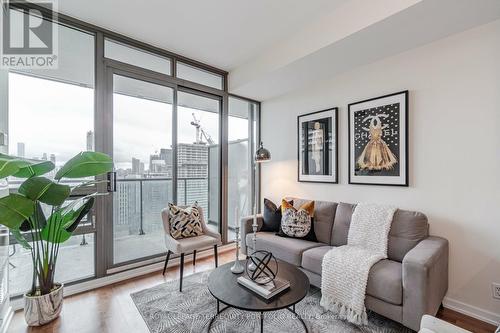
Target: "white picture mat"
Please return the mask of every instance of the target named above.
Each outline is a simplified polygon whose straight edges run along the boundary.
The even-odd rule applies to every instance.
[[[407,169],[406,163],[407,159],[407,153],[406,149],[407,145],[406,120],[407,112],[406,95],[404,92],[399,94],[395,95],[351,105],[349,109],[350,115],[350,121],[349,125],[351,138],[350,139],[350,182],[355,183],[379,184],[400,185],[405,185],[407,177],[406,173]],[[355,167],[356,163],[355,159],[354,138],[354,112],[359,111],[395,103],[399,103],[400,107],[399,127],[400,131],[399,160],[400,176],[359,176],[355,175]]]
[[[337,172],[336,168],[337,164],[336,158],[337,154],[337,135],[336,131],[337,129],[336,108],[333,109],[306,115],[302,116],[299,116],[299,122],[298,126],[299,130],[298,136],[299,144],[298,150],[299,149],[298,155],[299,159],[299,181],[326,182],[337,182]],[[332,175],[304,175],[301,160],[302,156],[303,146],[302,134],[303,134],[302,124],[301,123],[329,117],[332,118],[332,125],[331,132],[332,130],[331,141],[332,152],[330,155],[330,162],[332,166]]]

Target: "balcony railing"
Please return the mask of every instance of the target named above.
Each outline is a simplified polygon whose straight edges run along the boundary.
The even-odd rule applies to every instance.
[[[166,207],[168,202],[173,202],[172,194],[173,190],[172,178],[161,178],[117,179],[117,189],[114,195],[114,235],[131,235],[135,229],[137,233],[141,235],[148,231],[157,231],[161,224],[160,211]],[[202,208],[206,217],[210,217],[209,203],[208,205],[210,195],[208,178],[178,178],[178,204],[183,205],[187,205],[196,201]]]

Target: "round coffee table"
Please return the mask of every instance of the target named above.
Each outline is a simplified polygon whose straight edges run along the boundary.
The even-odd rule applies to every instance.
[[[307,326],[303,320],[295,311],[295,305],[299,302],[306,296],[310,286],[309,279],[303,272],[293,265],[283,262],[278,262],[278,277],[290,281],[290,288],[282,293],[267,301],[238,283],[236,278],[247,273],[233,274],[230,269],[234,263],[232,262],[216,268],[208,277],[208,288],[210,292],[217,301],[217,313],[211,320],[209,324],[208,331],[209,332],[214,321],[218,315],[229,308],[235,308],[241,310],[255,312],[260,312],[260,323],[261,327],[260,331],[263,332],[263,328],[264,312],[277,311],[277,310],[286,309],[295,315],[295,316],[302,324],[306,333],[308,332]],[[227,305],[222,310],[220,307],[220,303]],[[240,262],[245,266],[245,261]]]

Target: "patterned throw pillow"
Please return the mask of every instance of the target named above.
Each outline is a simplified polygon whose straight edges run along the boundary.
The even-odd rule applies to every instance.
[[[312,220],[314,213],[314,201],[311,201],[304,204],[298,209],[296,209],[285,200],[282,200],[282,218],[280,231],[279,235],[286,237],[301,238],[314,241],[315,237],[313,227]]]
[[[171,236],[175,239],[179,239],[203,235],[203,232],[199,210],[197,202],[195,202],[191,207],[181,208],[170,203],[168,204],[169,208],[170,221],[170,232]]]

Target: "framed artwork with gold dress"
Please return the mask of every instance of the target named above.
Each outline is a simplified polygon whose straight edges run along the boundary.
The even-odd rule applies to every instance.
[[[400,92],[349,104],[348,108],[349,128],[349,184],[376,185],[408,186],[408,91]]]

